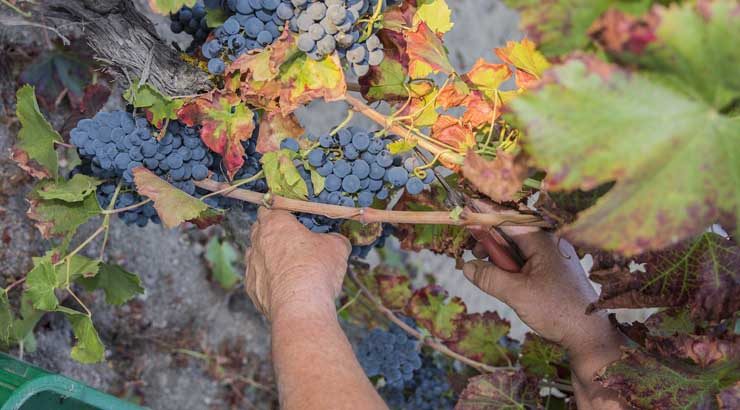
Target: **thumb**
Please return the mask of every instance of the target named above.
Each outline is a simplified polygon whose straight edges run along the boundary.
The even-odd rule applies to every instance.
[[[348,238],[338,233],[331,233],[327,235],[333,240],[338,243],[337,244],[338,247],[344,246],[348,253],[351,253],[352,247],[352,245]]]
[[[511,298],[524,284],[524,275],[517,273],[513,274],[502,269],[491,263],[480,260],[476,260],[466,263],[463,267],[463,273],[465,277],[483,291],[507,304]]]

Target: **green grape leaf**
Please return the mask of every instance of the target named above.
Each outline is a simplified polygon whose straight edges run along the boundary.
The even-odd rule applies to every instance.
[[[26,289],[25,293],[32,302],[34,308],[46,311],[51,311],[56,309],[59,303],[54,291],[58,287],[57,274],[49,258],[34,258],[35,266],[26,276]]]
[[[50,238],[53,236],[65,235],[76,231],[78,227],[85,223],[91,218],[102,213],[95,194],[90,194],[81,201],[75,202],[67,202],[58,199],[46,200],[42,200],[36,193],[32,193],[29,197],[28,201],[30,205],[26,215],[31,219],[35,221],[36,226],[44,238]]]
[[[650,336],[656,336],[667,337],[677,335],[693,334],[696,331],[697,325],[696,321],[691,317],[691,309],[687,306],[683,306],[678,308],[665,309],[659,312],[654,313],[645,321],[645,325],[648,329]]]
[[[558,345],[532,333],[527,333],[526,337],[521,349],[520,363],[527,373],[546,378],[552,379],[557,376],[557,366],[563,365],[566,353],[564,349]]]
[[[644,264],[644,271],[617,270],[591,274],[590,279],[603,285],[599,300],[592,305],[591,309],[652,307],[666,307],[688,305],[694,318],[719,319],[730,316],[740,308],[740,301],[736,296],[740,290],[740,249],[733,242],[713,233],[705,233],[696,238],[682,242],[662,251],[652,252],[636,257],[635,262]]]
[[[58,176],[58,159],[54,143],[63,141],[61,137],[48,122],[40,111],[35,95],[35,88],[29,85],[24,85],[16,93],[17,102],[16,115],[22,125],[17,137],[18,142],[13,149],[13,159],[29,174],[39,179]]]
[[[716,108],[669,85],[669,76],[627,73],[587,56],[569,62],[552,70],[549,83],[533,93],[526,94],[510,102],[519,119],[526,124],[526,148],[536,165],[548,171],[546,186],[549,190],[589,190],[616,180],[614,187],[591,208],[581,213],[576,222],[563,229],[564,234],[575,242],[631,255],[645,251],[667,247],[677,240],[695,235],[719,219],[735,223],[731,215],[739,215],[740,193],[740,119],[723,116]]]
[[[147,169],[143,167],[138,167],[133,170],[135,184],[139,193],[150,198],[154,202],[154,206],[164,226],[168,228],[173,228],[184,222],[196,219],[208,211],[208,206],[203,202],[176,188]]]
[[[87,197],[95,192],[96,188],[102,181],[83,174],[77,174],[68,180],[64,180],[43,184],[35,191],[42,199],[49,200],[57,199],[66,202],[77,202],[82,201]]]
[[[308,190],[306,182],[304,181],[292,160],[297,159],[297,154],[287,149],[265,153],[261,159],[267,183],[271,191],[275,194],[289,198],[305,200],[308,194]]]
[[[206,16],[207,27],[214,29],[222,25],[226,20],[229,16],[223,8],[220,7],[215,9],[208,9]]]
[[[75,360],[84,364],[92,364],[104,361],[105,357],[105,348],[95,328],[91,318],[85,314],[59,305],[57,311],[63,313],[69,321],[76,339],[76,343],[71,352],[70,356]]]
[[[397,310],[403,309],[408,303],[412,296],[412,289],[408,276],[396,275],[376,274],[375,276],[378,286],[378,292],[383,305],[390,309]]]
[[[263,153],[279,150],[281,141],[286,138],[293,138],[297,140],[303,149],[308,147],[311,143],[304,138],[300,138],[305,132],[298,119],[293,113],[284,115],[278,111],[268,111],[261,118],[256,148],[257,152]]]
[[[368,102],[383,101],[389,102],[394,101],[405,101],[409,96],[409,92],[407,86],[408,74],[406,69],[399,60],[386,56],[380,65],[371,67],[369,73],[359,79],[362,94]]]
[[[212,237],[208,244],[206,250],[205,258],[210,268],[212,276],[219,284],[223,288],[227,290],[233,289],[236,284],[242,280],[242,275],[239,274],[234,267],[234,264],[237,260],[238,256],[236,251],[232,245],[226,241],[221,241],[216,237]]]
[[[168,96],[164,95],[152,85],[148,83],[140,84],[139,79],[134,79],[130,87],[123,94],[124,99],[137,108],[146,108],[149,122],[160,128],[161,128],[167,120],[176,120],[178,117],[178,111],[184,104],[184,99],[174,99]]]
[[[722,389],[730,386],[737,381],[740,363],[737,359],[725,362],[703,369],[679,359],[655,355],[639,349],[624,351],[621,359],[612,363],[600,371],[596,379],[602,386],[617,391],[622,398],[637,408],[664,409],[682,409],[715,408],[718,404],[715,395]]]
[[[438,33],[447,33],[453,28],[454,24],[451,20],[451,11],[445,0],[416,0],[416,6],[417,10],[414,16],[414,23],[423,22],[429,26],[429,28]]]
[[[387,148],[391,153],[395,155],[404,153],[413,150],[417,145],[417,141],[409,139],[399,139],[388,144]]]
[[[155,12],[159,14],[165,15],[179,11],[183,6],[191,7],[195,5],[197,0],[148,0],[149,5],[151,9]]]
[[[287,115],[303,105],[321,97],[328,102],[344,99],[347,89],[343,70],[338,56],[334,54],[316,62],[296,47],[296,36],[285,33],[261,54],[244,54],[232,63],[226,70],[226,75],[236,79],[242,100],[250,105],[270,111],[280,110],[283,115]]]
[[[637,21],[629,21],[622,13],[612,12],[608,16],[618,20],[607,23],[610,30],[636,28],[638,39],[629,38],[629,33],[604,33],[620,38],[625,34],[631,41],[626,49],[603,47],[616,60],[637,66],[668,86],[684,94],[686,98],[708,106],[710,114],[720,113],[719,118],[728,118],[740,95],[740,80],[732,63],[740,57],[740,52],[732,39],[740,37],[740,17],[737,13],[737,0],[715,0],[702,5],[687,2],[679,6],[667,7],[657,7]],[[715,118],[711,117],[704,121],[711,123]]]
[[[455,410],[509,410],[531,408],[540,408],[539,401],[539,388],[536,380],[528,377],[522,370],[508,370],[500,369],[490,373],[470,378],[466,388],[461,394]]]
[[[654,1],[650,0],[624,1],[600,0],[503,0],[506,5],[515,9],[521,13],[520,27],[526,34],[528,38],[539,44],[542,52],[548,56],[558,56],[587,46],[590,41],[587,33],[593,22],[611,6],[615,6],[625,11],[633,13],[641,13],[647,11]]]
[[[311,183],[312,183],[314,195],[318,196],[322,192],[324,191],[326,178],[318,173],[317,171],[312,168],[310,170]]]
[[[33,300],[29,297],[28,292],[24,292],[21,296],[20,305],[20,317],[15,318],[13,325],[13,340],[19,342],[33,335],[32,331],[41,318],[45,313],[47,312],[33,308]]]
[[[122,305],[138,295],[143,294],[145,290],[142,286],[140,278],[135,274],[127,271],[120,266],[106,263],[101,263],[98,272],[95,276],[78,279],[76,282],[83,286],[88,291],[93,291],[97,289],[102,289],[105,295],[106,303],[117,306]]]
[[[87,278],[96,276],[98,274],[100,267],[100,261],[79,255],[75,255],[70,257],[64,262],[54,266],[57,279],[56,287],[65,287],[76,280],[81,277]],[[50,251],[45,257],[53,261],[55,257],[53,253],[55,251]]]
[[[456,334],[457,329],[456,320],[462,318],[466,312],[466,307],[464,302],[458,297],[454,297],[448,300],[448,293],[441,287],[432,285],[417,290],[410,299],[406,307],[407,314],[415,319],[417,323],[428,330],[435,336],[441,339],[446,340],[452,339]]]
[[[243,104],[238,96],[233,93],[215,90],[188,102],[178,112],[179,118],[190,127],[201,126],[201,138],[210,150],[222,156],[228,177],[232,178],[244,163],[245,151],[242,142],[252,138],[255,127],[253,111]]]
[[[11,339],[14,334],[13,323],[14,325],[14,316],[11,310],[6,290],[0,290],[0,344],[7,344]]]
[[[494,366],[501,365],[511,362],[512,352],[505,347],[503,343],[511,328],[510,323],[499,316],[497,312],[465,314],[454,321],[455,335],[447,344],[452,350],[472,359]]]
[[[409,75],[413,78],[424,78],[431,74],[440,72],[446,74],[450,74],[456,72],[449,60],[447,50],[443,44],[442,39],[437,36],[426,24],[422,22],[413,30],[404,31],[404,37],[407,44],[406,52],[409,59]]]

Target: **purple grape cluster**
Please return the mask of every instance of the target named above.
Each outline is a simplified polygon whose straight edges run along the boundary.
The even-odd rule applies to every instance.
[[[199,2],[192,7],[184,6],[177,12],[170,15],[170,28],[173,33],[179,33],[184,32],[193,36],[195,44],[201,44],[208,36],[210,32],[206,19],[207,11],[205,5]]]
[[[325,190],[319,194],[319,199],[327,203],[351,207],[370,207],[376,199],[382,201],[386,200],[394,191],[405,188],[409,194],[416,195],[422,192],[434,179],[434,173],[420,170],[423,164],[412,156],[406,157],[392,154],[386,147],[393,139],[382,138],[375,134],[356,127],[340,129],[335,135],[326,134],[314,139],[319,145],[307,153],[307,161],[321,176],[325,177]]]
[[[439,366],[432,357],[424,356],[422,362],[422,367],[414,371],[413,377],[402,386],[387,385],[379,389],[379,393],[384,399],[389,407],[394,410],[448,410],[454,408],[455,398],[445,369]]]
[[[384,54],[381,42],[376,35],[372,34],[365,39],[363,35],[367,25],[360,22],[361,18],[367,18],[374,14],[379,1],[383,2],[380,6],[383,10],[386,6],[384,0],[291,0],[296,9],[295,15],[290,21],[290,27],[293,32],[298,33],[297,45],[300,50],[306,52],[309,57],[315,60],[320,60],[338,50],[340,57],[344,57],[353,71],[358,76],[363,76],[369,72],[370,66],[375,66],[380,64],[384,58]]]
[[[208,61],[208,69],[211,74],[220,75],[225,71],[227,63],[233,61],[247,51],[263,48],[273,43],[281,34],[286,24],[294,15],[294,8],[289,0],[229,0],[222,4],[225,10],[231,14],[224,23],[213,31],[214,38],[206,42],[201,49],[203,55]]]
[[[360,342],[357,346],[355,354],[368,377],[380,376],[384,378],[387,386],[392,386],[396,388],[401,388],[414,377],[414,371],[422,367],[422,362],[418,347],[418,341],[407,334],[398,326],[392,325],[388,331],[378,328],[372,329]]]
[[[142,166],[162,177],[178,188],[191,195],[195,194],[196,188],[193,181],[199,181],[208,177],[210,167],[214,164],[214,156],[203,143],[197,130],[186,126],[178,121],[171,121],[162,139],[156,140],[158,132],[151,127],[145,118],[135,118],[129,113],[124,111],[98,112],[92,119],[82,119],[70,133],[71,141],[77,148],[83,163],[81,172],[108,181],[98,187],[98,197],[102,207],[107,207],[110,202],[115,186],[121,183],[126,194],[118,196],[115,209],[131,206],[142,198],[133,192],[133,169]],[[136,210],[134,214],[147,213],[147,219],[154,219],[153,210],[148,210],[144,207]],[[122,216],[128,223],[147,224],[140,218],[128,220],[125,212]]]

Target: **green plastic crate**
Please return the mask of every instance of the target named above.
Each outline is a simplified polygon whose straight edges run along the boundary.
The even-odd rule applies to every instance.
[[[0,352],[0,410],[143,410],[143,408],[98,391],[78,382],[63,376],[53,374],[7,355]]]

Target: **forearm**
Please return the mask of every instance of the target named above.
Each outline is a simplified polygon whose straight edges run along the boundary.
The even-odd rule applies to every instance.
[[[384,403],[368,380],[358,362],[347,339],[338,322],[333,304],[327,303],[319,307],[308,304],[296,304],[295,308],[286,307],[278,311],[273,318],[272,336],[274,365],[277,377],[281,408],[290,410],[295,409],[387,409]]]

